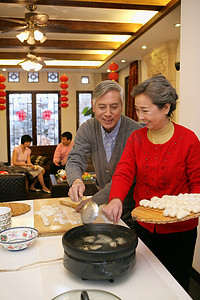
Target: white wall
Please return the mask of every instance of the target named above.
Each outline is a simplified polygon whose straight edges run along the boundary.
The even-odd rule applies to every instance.
[[[200,79],[199,75],[200,65],[199,55],[200,41],[200,36],[199,32],[200,24],[200,0],[181,0],[181,33],[180,56],[181,67],[180,78],[180,102],[179,117],[180,123],[189,128],[193,130],[197,135],[200,139],[200,119],[199,115],[200,111],[200,97],[199,93]],[[200,274],[200,226],[198,226],[198,238],[196,246],[193,266]]]

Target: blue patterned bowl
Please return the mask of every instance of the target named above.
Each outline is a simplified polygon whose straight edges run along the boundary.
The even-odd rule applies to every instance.
[[[12,227],[14,228],[9,228],[0,232],[0,245],[1,245],[5,248],[12,251],[17,251],[22,250],[30,246],[35,240],[38,235],[38,231],[34,228],[28,227]]]

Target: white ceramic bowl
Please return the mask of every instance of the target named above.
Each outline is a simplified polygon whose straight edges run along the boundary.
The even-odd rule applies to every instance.
[[[9,250],[14,251],[22,250],[30,246],[35,240],[38,235],[38,231],[34,228],[30,227],[13,227],[0,232],[0,244],[5,248]]]
[[[10,221],[11,222],[5,225],[1,226],[0,227],[0,232],[2,232],[2,231],[7,229],[11,227],[12,222]]]
[[[11,217],[8,218],[1,221],[0,222],[0,227],[4,226],[10,223],[11,223]]]
[[[10,217],[11,217],[11,209],[9,207],[5,207],[1,206],[3,207],[0,206],[0,221],[2,221]]]

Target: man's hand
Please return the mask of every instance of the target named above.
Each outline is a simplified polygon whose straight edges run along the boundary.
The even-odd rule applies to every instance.
[[[92,201],[92,197],[88,198],[84,200],[83,200],[78,204],[76,208],[75,207],[76,212],[79,212],[85,205],[87,203],[91,201]]]
[[[115,198],[111,200],[110,203],[103,208],[102,209],[103,212],[107,218],[115,224],[119,222],[122,212],[122,202],[119,198]]]
[[[54,161],[54,163],[56,166],[60,166],[60,163],[58,161]]]
[[[81,179],[76,179],[73,183],[70,189],[69,188],[69,192],[68,194],[70,197],[72,201],[78,202],[81,200],[79,199],[83,197],[83,194],[85,190],[85,186]]]

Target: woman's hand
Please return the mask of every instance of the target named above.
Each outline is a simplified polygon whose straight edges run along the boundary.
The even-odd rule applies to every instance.
[[[83,197],[83,194],[85,190],[85,186],[81,179],[76,179],[73,183],[70,189],[69,190],[68,195],[70,196],[71,200],[75,202],[79,202],[81,200],[79,199]]]
[[[122,201],[118,198],[113,198],[108,205],[105,206],[102,210],[106,217],[115,224],[119,222],[122,212]]]

